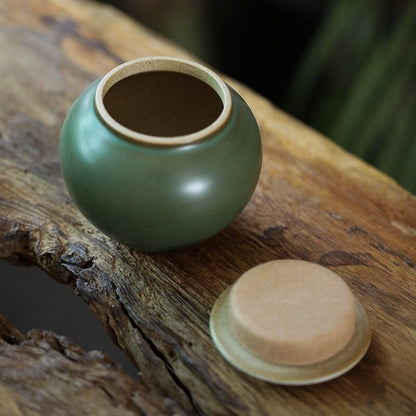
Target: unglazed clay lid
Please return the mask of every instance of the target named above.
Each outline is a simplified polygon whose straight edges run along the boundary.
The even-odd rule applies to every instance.
[[[335,273],[317,264],[298,260],[278,260],[259,265],[246,272],[229,288],[222,294],[215,304],[211,313],[210,326],[212,337],[216,346],[227,360],[242,371],[260,379],[280,384],[295,385],[312,384],[332,379],[346,372],[359,362],[366,352],[370,344],[371,332],[366,313],[345,282]]]

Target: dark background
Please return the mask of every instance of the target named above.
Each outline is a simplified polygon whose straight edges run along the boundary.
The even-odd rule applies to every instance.
[[[416,194],[416,2],[412,0],[143,0],[101,0],[123,10],[149,27],[171,39],[222,72],[244,83],[272,101],[281,108],[315,128],[345,148],[393,177],[404,187]]]
[[[70,338],[87,351],[92,350],[100,350],[106,352],[116,362],[132,375],[136,375],[137,371],[127,358],[113,343],[107,335],[99,322],[80,298],[74,294],[70,287],[58,283],[37,267],[14,266],[0,259],[0,276],[1,280],[0,301],[0,314],[12,322],[21,332],[25,333],[34,328],[50,330],[59,335],[64,335]]]
[[[109,0],[107,2],[123,10],[149,27],[169,38],[219,70],[246,84],[272,101],[281,108],[322,132],[341,145],[391,175],[412,192],[416,192],[416,84],[416,1],[347,0]],[[133,374],[134,370],[125,357],[111,342],[96,319],[69,287],[58,284],[37,268],[17,267],[0,260],[1,289],[0,294],[0,312],[24,332],[32,328],[49,329],[72,338],[85,349],[102,349]]]

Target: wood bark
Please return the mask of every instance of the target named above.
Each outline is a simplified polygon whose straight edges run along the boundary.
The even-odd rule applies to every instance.
[[[5,416],[40,415],[109,415],[113,416],[174,414],[179,416],[187,413],[170,399],[162,396],[155,390],[151,390],[142,383],[136,381],[125,373],[103,353],[98,351],[91,351],[87,353],[66,337],[57,335],[50,331],[33,330],[25,337],[9,322],[0,316],[0,414]]]
[[[110,7],[79,0],[2,0],[0,9],[0,257],[16,263],[29,261],[38,265],[58,281],[71,286],[101,322],[110,336],[136,364],[146,388],[190,413],[208,415],[345,414],[404,415],[416,412],[416,198],[404,190],[391,179],[338,147],[326,138],[287,115],[247,88],[231,79],[226,79],[249,103],[259,123],[264,147],[264,161],[260,181],[252,200],[234,223],[216,237],[187,249],[164,254],[147,255],[117,243],[96,230],[79,212],[68,195],[60,172],[58,154],[59,133],[65,115],[73,101],[88,84],[121,62],[142,56],[157,55],[188,56],[184,52]],[[217,297],[246,270],[262,262],[282,258],[299,258],[327,266],[342,276],[367,310],[373,327],[372,345],[362,362],[346,375],[327,383],[306,387],[281,387],[256,380],[231,367],[216,350],[209,336],[209,313]],[[10,382],[1,378],[0,391],[13,406],[15,394],[27,401],[33,393],[26,393],[24,379],[20,390]],[[48,383],[39,375],[42,385],[64,396],[66,371],[55,367]],[[54,335],[36,332],[23,341],[39,345],[45,342],[58,354]],[[16,353],[12,359],[17,364],[19,354],[26,354],[21,343],[14,346]],[[30,373],[35,363],[30,356],[23,371]],[[104,393],[98,385],[96,393],[89,389],[92,399]],[[143,413],[152,414],[151,406],[143,405]],[[88,407],[88,396],[78,397]],[[61,414],[71,414],[72,408],[65,408]],[[31,409],[19,410],[23,414],[33,414]]]

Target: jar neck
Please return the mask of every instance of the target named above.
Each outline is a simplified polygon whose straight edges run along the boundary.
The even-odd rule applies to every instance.
[[[148,57],[127,62],[115,68],[102,78],[98,85],[95,95],[95,107],[98,114],[105,124],[122,137],[131,141],[143,144],[167,147],[181,146],[195,143],[206,140],[211,137],[225,126],[231,116],[232,102],[230,91],[226,84],[219,76],[209,69],[199,64],[183,59],[167,57]],[[193,78],[193,83],[199,83],[204,91],[210,90],[210,99],[219,102],[222,106],[213,117],[205,127],[184,134],[162,135],[140,132],[140,128],[125,122],[106,104],[106,94],[114,87],[120,86],[128,78],[139,74],[152,73],[169,73],[167,72],[183,74],[189,78]],[[125,96],[117,97],[118,102],[130,109],[141,96],[127,87],[124,92]],[[204,97],[194,97],[204,104],[199,110],[198,101],[185,103],[194,113],[200,111],[200,116],[205,117],[204,113],[210,113],[211,108],[204,108],[207,104]],[[157,85],[154,90],[150,90],[149,101],[154,101]],[[185,99],[192,100],[195,95],[191,89]],[[162,115],[155,123],[164,122]],[[176,87],[180,94],[182,88]],[[142,105],[146,108],[146,100]],[[174,115],[171,123],[175,123]],[[181,122],[186,124],[186,118]]]

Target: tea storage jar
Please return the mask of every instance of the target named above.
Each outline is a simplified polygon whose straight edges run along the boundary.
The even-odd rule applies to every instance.
[[[210,69],[191,61],[167,57],[149,57],[128,62],[117,67],[88,87],[73,104],[66,118],[61,132],[60,149],[61,168],[66,185],[74,201],[86,218],[104,233],[123,243],[148,252],[169,250],[190,245],[215,235],[233,221],[244,208],[254,192],[260,174],[262,155],[260,134],[253,114],[241,97]]]

